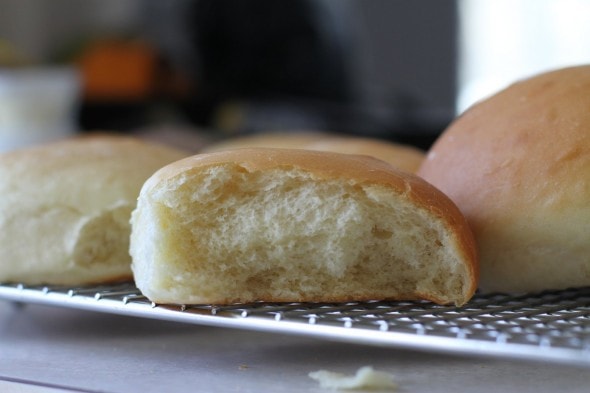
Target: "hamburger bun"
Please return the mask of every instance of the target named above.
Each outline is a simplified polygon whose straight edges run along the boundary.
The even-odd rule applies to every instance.
[[[475,234],[479,249],[481,264],[481,289],[485,291],[522,292],[590,285],[590,66],[578,66],[544,73],[516,83],[472,107],[452,123],[431,148],[418,174],[448,195],[464,213]]]
[[[310,143],[324,138],[327,135],[319,132],[312,132],[295,131],[291,132],[265,132],[251,135],[232,137],[209,145],[200,150],[201,153],[209,153],[244,148],[283,148],[302,149]]]
[[[371,156],[387,162],[401,169],[412,173],[416,172],[425,157],[425,152],[415,147],[370,137],[345,136],[332,134],[304,132],[295,132],[291,133],[265,133],[230,139],[205,147],[201,152],[212,152],[243,148],[260,147],[302,149]]]
[[[381,299],[427,299],[440,303],[462,304],[468,301],[476,288],[477,264],[474,240],[465,220],[456,207],[445,195],[417,176],[401,171],[382,161],[366,156],[292,149],[251,148],[196,155],[173,163],[157,171],[143,186],[132,218],[131,251],[134,276],[138,288],[153,302],[186,304],[205,303],[222,304],[259,301],[339,301]]]
[[[129,220],[142,184],[155,171],[166,164],[186,156],[184,152],[158,145],[145,143],[135,139],[103,135],[70,139],[6,153],[0,156],[0,259],[0,282],[19,282],[29,284],[51,284],[76,285],[107,282],[131,278],[130,259],[128,248],[130,229]]]
[[[417,148],[410,146],[369,137],[328,137],[308,143],[305,148],[310,150],[327,151],[349,154],[366,155],[382,160],[402,170],[413,173],[417,171],[425,157],[425,152]]]

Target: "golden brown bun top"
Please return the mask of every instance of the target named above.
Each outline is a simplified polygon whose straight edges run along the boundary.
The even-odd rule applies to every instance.
[[[475,105],[454,121],[433,146],[418,173],[450,196],[468,216],[475,209],[479,209],[478,216],[499,217],[510,215],[511,211],[542,208],[556,212],[577,206],[587,206],[590,196],[590,66],[579,66],[546,73],[516,83],[493,96]],[[483,199],[486,211],[481,211]]]
[[[266,132],[252,135],[240,136],[226,139],[216,143],[211,144],[200,151],[206,153],[242,148],[252,148],[256,147],[273,148],[303,148],[310,143],[314,142],[323,138],[328,134],[310,131],[295,131],[291,132]]]
[[[116,200],[122,196],[136,195],[144,181],[161,166],[185,157],[188,153],[159,144],[145,142],[136,138],[103,134],[70,138],[60,141],[11,151],[0,155],[0,190],[4,190],[3,196],[12,200],[0,205],[9,206],[11,202],[21,206],[44,203],[49,207],[53,202],[69,206],[86,206],[93,209],[104,205],[104,200]]]
[[[162,185],[163,181],[173,180],[178,176],[191,171],[224,164],[233,164],[247,172],[271,170],[277,168],[297,168],[312,174],[316,179],[325,180],[337,179],[350,184],[379,185],[391,190],[396,194],[404,197],[443,221],[456,234],[458,244],[470,266],[468,267],[472,274],[473,282],[472,290],[475,290],[478,273],[476,245],[471,232],[465,219],[453,202],[444,194],[421,178],[410,173],[400,170],[385,162],[373,157],[311,150],[264,148],[249,148],[194,155],[168,165],[158,171],[143,185],[142,194]]]
[[[249,171],[262,171],[280,167],[295,167],[312,173],[319,179],[337,179],[350,180],[356,183],[384,185],[422,200],[425,205],[442,205],[444,210],[455,210],[453,203],[441,193],[422,179],[409,173],[400,170],[381,160],[368,156],[309,150],[269,148],[245,148],[193,155],[168,165],[158,171],[148,182],[150,188],[161,181],[193,169],[229,163],[234,163]]]
[[[31,165],[36,171],[52,173],[52,165],[62,165],[67,166],[74,163],[81,167],[92,166],[95,162],[107,159],[129,161],[133,154],[133,161],[142,160],[146,162],[152,162],[164,156],[166,160],[172,157],[185,157],[191,153],[159,143],[146,141],[136,137],[98,132],[85,135],[80,135],[53,142],[17,149],[0,154],[0,159],[3,165],[21,163],[21,165]],[[47,165],[36,165],[44,162]]]
[[[425,157],[425,152],[417,148],[410,146],[373,138],[363,137],[337,137],[327,137],[310,143],[305,146],[306,149],[314,150],[327,151],[350,154],[365,155],[371,156],[384,161],[400,169],[413,173],[417,171]]]
[[[211,145],[201,151],[206,153],[241,148],[280,148],[313,150],[362,155],[368,155],[389,163],[400,169],[410,172],[415,173],[425,157],[425,152],[417,148],[376,138],[355,136],[345,136],[336,134],[315,132],[295,132],[291,133],[264,133],[248,136],[233,138]]]

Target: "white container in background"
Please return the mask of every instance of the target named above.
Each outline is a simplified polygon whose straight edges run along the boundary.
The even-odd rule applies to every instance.
[[[76,69],[69,67],[33,67],[29,68],[0,68],[0,151],[6,151],[18,148],[47,142],[63,138],[73,134],[77,131],[77,116],[80,93],[80,76]]]

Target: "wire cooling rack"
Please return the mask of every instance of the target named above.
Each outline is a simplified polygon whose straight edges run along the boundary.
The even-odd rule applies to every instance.
[[[111,286],[83,287],[26,286],[22,284],[0,284],[0,298],[16,302],[33,303],[194,324],[308,336],[327,340],[444,353],[562,363],[590,368],[590,287],[566,290],[516,295],[497,294],[477,295],[464,307],[442,306],[427,302],[386,302],[380,301],[337,303],[264,303],[236,304],[228,306],[202,305],[157,305],[147,300],[131,282]]]

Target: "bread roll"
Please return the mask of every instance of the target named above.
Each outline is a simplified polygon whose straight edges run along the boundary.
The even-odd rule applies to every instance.
[[[433,146],[418,173],[451,197],[467,218],[474,231],[479,247],[481,262],[481,290],[487,291],[522,292],[590,285],[590,66],[579,66],[545,73],[519,82],[472,107],[452,123]]]
[[[375,138],[366,137],[346,136],[322,133],[315,133],[295,132],[293,133],[265,133],[230,139],[208,146],[202,152],[213,152],[241,148],[260,147],[283,148],[293,148],[372,156],[387,162],[403,170],[414,173],[418,170],[425,156],[425,152],[415,147]]]
[[[327,151],[350,154],[367,155],[384,161],[402,170],[413,173],[417,171],[425,157],[425,152],[417,148],[406,145],[373,138],[363,137],[333,137],[323,138],[317,141],[312,141],[303,148],[311,150]]]
[[[0,157],[0,260],[0,282],[21,282],[29,284],[55,284],[72,285],[107,282],[131,277],[128,247],[130,230],[129,219],[141,186],[147,178],[162,166],[186,156],[184,152],[123,137],[98,136],[73,139],[6,153]]]
[[[438,303],[464,304],[473,294],[476,286],[477,270],[475,244],[464,217],[446,196],[418,177],[398,170],[386,163],[370,157],[291,149],[257,148],[196,155],[169,165],[156,172],[143,186],[132,218],[131,251],[134,276],[138,288],[151,300],[160,303],[225,303],[261,301],[339,301],[377,299],[429,299]]]
[[[260,147],[267,148],[304,148],[310,143],[324,138],[327,135],[319,132],[313,132],[294,131],[290,132],[266,132],[250,135],[233,137],[209,145],[200,150],[201,153],[208,153],[243,148],[256,148]]]

